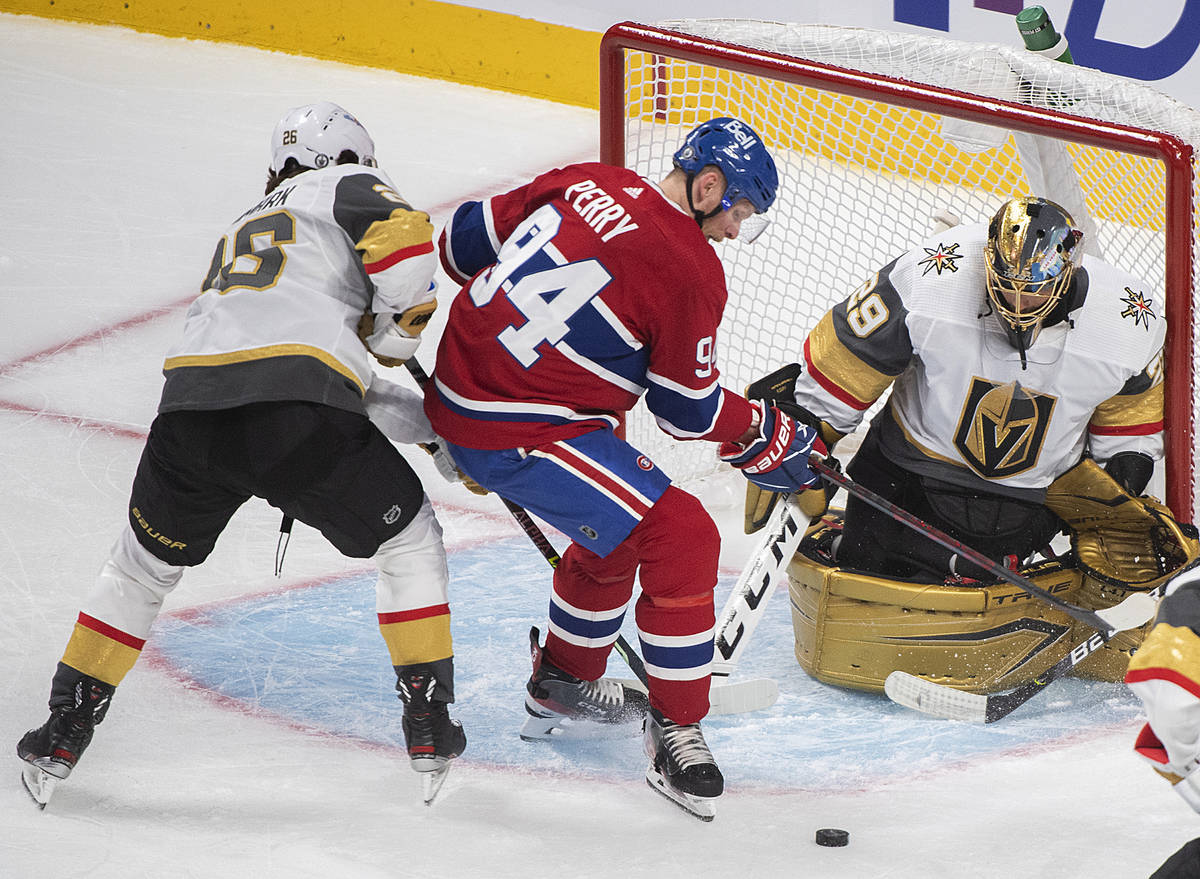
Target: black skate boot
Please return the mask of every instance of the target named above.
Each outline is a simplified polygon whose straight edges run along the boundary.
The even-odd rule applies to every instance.
[[[57,782],[68,777],[90,743],[96,725],[102,722],[116,688],[60,663],[53,682],[50,703],[51,715],[42,727],[27,732],[18,742],[17,754],[27,765],[23,767],[23,783],[41,809],[48,803]]]
[[[653,708],[645,723],[644,744],[651,763],[646,772],[647,781],[650,786],[701,820],[710,821],[715,817],[715,799],[723,793],[723,777],[705,741],[699,723],[683,725],[669,720]]]
[[[466,744],[465,733],[459,721],[449,718],[447,703],[453,701],[452,682],[452,659],[435,662],[396,667],[397,679],[396,688],[404,705],[402,727],[412,768],[422,774],[423,798],[426,805],[430,805],[444,782],[452,761],[464,751]]]
[[[527,684],[526,709],[529,716],[520,733],[522,740],[534,741],[575,733],[588,737],[597,737],[599,724],[614,728],[641,721],[649,709],[649,702],[645,693],[621,682],[604,678],[594,681],[585,681],[573,676],[554,665],[546,656],[539,643],[540,631],[535,626],[530,632],[533,673]]]

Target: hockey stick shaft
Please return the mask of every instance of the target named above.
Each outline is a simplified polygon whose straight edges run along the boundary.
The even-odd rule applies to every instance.
[[[1094,628],[1107,639],[1117,632],[1135,626],[1115,625],[1097,613],[1064,601],[1026,578],[996,562],[856,482],[819,459],[810,459],[810,467],[828,481],[840,487],[920,534],[953,551],[982,569],[1059,609],[1073,618]],[[1148,620],[1149,616],[1134,625],[1139,625]]]
[[[524,508],[506,498],[500,497],[501,501],[552,568],[557,568],[561,561],[561,557],[540,528]],[[643,661],[623,635],[618,635],[615,648],[638,679],[645,686],[648,682],[647,672]],[[406,367],[420,388],[424,389],[430,380],[429,376],[413,356],[404,362]]]
[[[561,556],[556,552],[546,536],[523,507],[505,498],[500,499],[523,530],[546,559],[552,568],[557,568],[561,561]],[[644,663],[635,650],[622,635],[618,634],[615,644],[615,648],[641,683],[647,686],[648,678]]]
[[[732,590],[717,622],[715,644],[717,656],[713,665],[713,676],[726,678],[734,671],[754,630],[764,614],[767,602],[773,593],[779,576],[787,568],[803,536],[809,518],[799,509],[793,494],[783,498],[770,528],[764,535]]]
[[[984,695],[963,693],[951,687],[903,672],[892,672],[885,684],[885,692],[897,703],[925,713],[956,720],[990,723],[1003,718],[1036,696],[1055,680],[1066,675],[1104,644],[1112,636],[1097,632],[1071,649],[1069,653],[1040,675],[1008,692]],[[1165,583],[1143,593],[1152,599],[1162,598],[1169,584]],[[1200,565],[1199,560],[1181,569],[1178,574]]]

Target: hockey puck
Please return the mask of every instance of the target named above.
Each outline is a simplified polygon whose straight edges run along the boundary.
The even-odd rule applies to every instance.
[[[815,840],[818,845],[828,847],[840,847],[847,846],[849,841],[849,833],[843,829],[825,828],[816,831]]]

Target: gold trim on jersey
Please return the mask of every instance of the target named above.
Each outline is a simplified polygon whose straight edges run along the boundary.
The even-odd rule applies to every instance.
[[[1091,425],[1099,427],[1130,427],[1163,422],[1164,414],[1164,386],[1161,382],[1141,393],[1133,395],[1117,395],[1101,403],[1095,410],[1090,421]]]
[[[381,623],[379,627],[390,654],[392,664],[397,666],[437,661],[453,656],[449,612],[433,616],[391,623]]]
[[[387,219],[372,222],[355,248],[363,253],[363,260],[365,264],[382,262],[401,250],[432,243],[435,231],[428,214],[406,208],[398,208],[391,213]]]
[[[906,441],[923,455],[928,458],[951,465],[961,470],[970,472],[970,468],[966,467],[963,462],[938,453],[928,448],[916,439],[904,423],[894,406],[887,407],[893,419],[901,431]]]
[[[116,687],[131,669],[140,655],[140,650],[117,641],[82,625],[77,622],[63,654],[62,662],[74,669]]]
[[[217,354],[185,355],[166,358],[163,368],[164,371],[185,367],[215,367],[280,357],[293,356],[305,356],[315,358],[330,368],[354,382],[360,393],[365,395],[366,390],[360,378],[348,367],[328,352],[313,346],[294,343],[286,343]]]
[[[1128,668],[1129,672],[1142,669],[1159,668],[1169,669],[1190,680],[1200,682],[1200,637],[1189,627],[1161,623],[1154,626],[1130,660]]]
[[[809,356],[813,367],[824,376],[857,400],[868,404],[877,399],[896,378],[873,369],[845,346],[838,337],[834,324],[833,311],[828,311],[810,334],[807,341]]]

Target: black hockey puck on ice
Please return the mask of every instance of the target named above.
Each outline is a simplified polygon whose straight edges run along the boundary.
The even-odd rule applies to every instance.
[[[838,847],[847,846],[849,841],[849,833],[841,829],[825,828],[816,831],[815,840],[818,845],[829,847]]]

